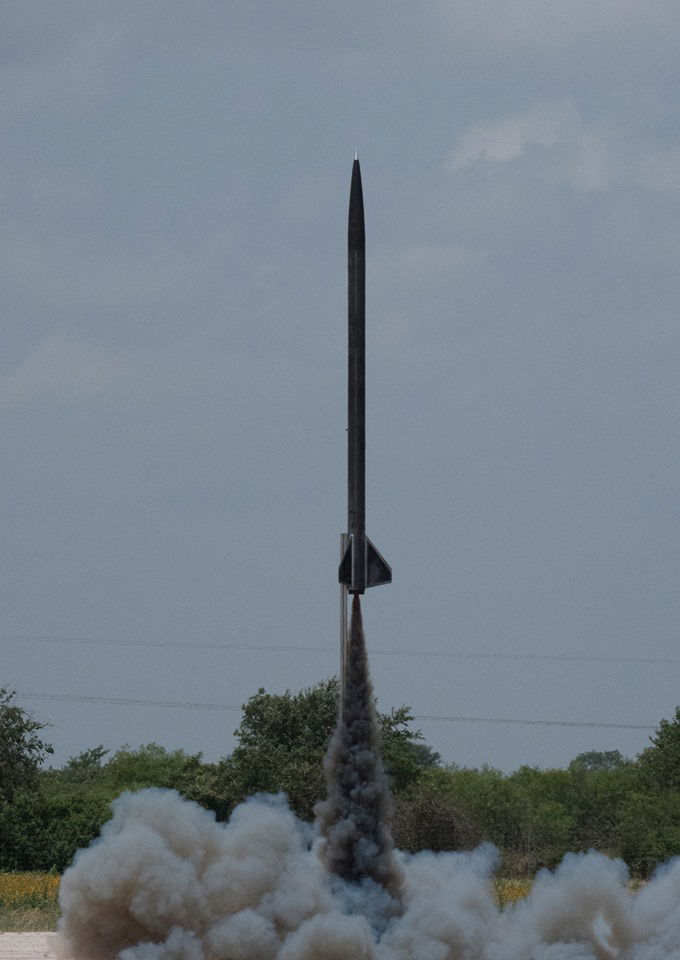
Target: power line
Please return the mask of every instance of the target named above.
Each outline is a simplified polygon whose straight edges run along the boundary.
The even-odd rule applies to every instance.
[[[108,697],[64,694],[51,694],[31,692],[23,693],[17,692],[16,696],[20,699],[29,700],[58,701],[136,706],[147,706],[169,708],[228,711],[242,709],[242,705],[162,700],[153,700],[138,698]]]
[[[657,725],[634,724],[611,722],[569,721],[558,721],[538,719],[524,719],[481,717],[449,716],[438,715],[414,715],[414,720],[425,721],[442,721],[446,722],[502,724],[534,726],[593,728],[626,729],[635,730],[655,730]]]
[[[279,645],[262,645],[239,642],[234,643],[195,641],[161,641],[130,639],[108,639],[85,637],[65,637],[34,635],[0,635],[0,640],[14,642],[36,642],[70,644],[89,644],[107,646],[134,646],[160,648],[180,648],[222,650],[260,650],[265,651],[330,653],[335,651],[331,647],[326,647],[277,644]]]
[[[120,646],[222,650],[250,650],[268,652],[298,652],[328,654],[335,654],[335,648],[303,645],[231,643],[180,641],[162,641],[127,639],[105,639],[86,637],[63,637],[40,635],[0,635],[0,640],[12,642],[34,642],[68,644],[89,644],[113,647]],[[505,653],[486,653],[444,650],[403,649],[370,649],[371,656],[409,656],[479,660],[558,662],[652,665],[680,665],[680,658],[669,658],[555,654]]]
[[[18,698],[25,700],[36,700],[66,702],[96,703],[132,706],[144,706],[215,711],[242,710],[242,705],[133,698],[90,696],[66,694],[56,694],[27,692],[17,694]],[[423,721],[436,721],[456,723],[485,723],[489,724],[564,727],[602,728],[641,730],[656,730],[656,725],[582,721],[562,721],[538,719],[528,719],[434,715],[414,715],[414,720]]]

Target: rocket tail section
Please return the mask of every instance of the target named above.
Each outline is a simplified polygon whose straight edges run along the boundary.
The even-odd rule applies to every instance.
[[[351,534],[348,539],[348,544],[339,568],[339,582],[345,585],[350,593],[356,594],[364,592],[366,588],[392,583],[392,573],[391,568],[367,536],[363,538],[365,557],[360,557],[360,539]]]
[[[391,568],[379,552],[368,538],[366,538],[367,558],[366,566],[367,576],[367,587],[377,586],[390,583],[392,580],[392,573]]]

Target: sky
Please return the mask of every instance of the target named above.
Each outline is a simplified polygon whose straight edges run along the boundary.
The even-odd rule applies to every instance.
[[[409,705],[426,740],[447,762],[512,770],[520,765],[563,766],[582,751],[615,749],[634,757],[680,701],[677,479],[680,471],[680,104],[680,9],[669,0],[479,0],[321,4],[307,0],[4,0],[0,36],[0,336],[0,681],[47,729],[56,764],[100,743],[112,750],[153,741],[216,759],[233,749],[240,705],[259,689],[295,692],[338,672],[338,552],[346,515],[346,219],[353,150],[362,162],[367,234],[367,533],[393,567],[393,584],[365,594],[364,619],[379,710]]]

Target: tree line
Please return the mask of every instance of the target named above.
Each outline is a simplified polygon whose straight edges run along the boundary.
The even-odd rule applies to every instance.
[[[555,865],[566,852],[593,849],[624,859],[636,876],[647,877],[657,864],[680,852],[680,707],[671,721],[662,720],[648,747],[635,760],[623,758],[618,751],[592,751],[578,755],[565,770],[523,766],[508,775],[490,767],[468,768],[442,764],[441,759],[424,741],[407,706],[379,714],[384,762],[394,797],[394,831],[396,844],[405,851],[469,849],[486,840],[501,850],[503,872],[532,875],[539,867]],[[44,767],[52,748],[43,739],[45,727],[16,705],[12,692],[0,689],[0,870],[64,870],[78,849],[92,842],[109,816],[111,801],[123,791],[152,787],[172,788],[214,812],[219,820],[226,820],[236,805],[256,792],[285,792],[294,811],[303,819],[313,820],[315,803],[324,796],[323,759],[336,719],[338,680],[330,679],[298,693],[271,694],[261,689],[245,703],[234,752],[215,763],[204,762],[201,754],[168,749],[153,743],[134,749],[126,746],[112,753],[99,744],[72,758],[60,768]]]

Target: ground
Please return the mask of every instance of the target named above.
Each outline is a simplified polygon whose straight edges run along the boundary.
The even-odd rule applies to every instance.
[[[56,935],[52,933],[32,933],[0,933],[0,960],[56,960],[57,956],[55,945]]]

